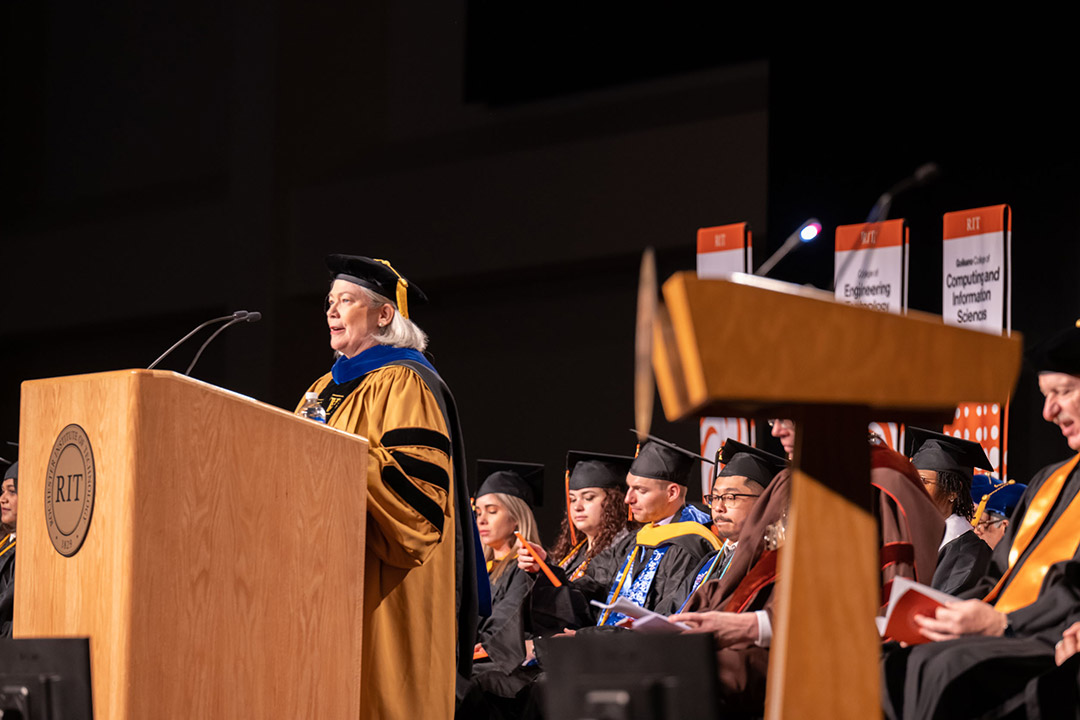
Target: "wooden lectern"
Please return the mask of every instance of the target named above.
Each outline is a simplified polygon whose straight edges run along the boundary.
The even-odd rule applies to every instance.
[[[734,275],[731,281],[699,280],[694,273],[680,273],[663,284],[664,303],[654,327],[654,368],[665,413],[669,420],[706,415],[732,415],[792,418],[798,423],[786,541],[779,555],[775,625],[770,662],[766,718],[880,718],[879,638],[872,620],[880,601],[877,530],[870,509],[868,425],[872,419],[928,424],[950,422],[960,401],[1002,402],[1009,397],[1019,370],[1022,344],[1019,335],[1007,338],[946,326],[940,317],[913,312],[900,316],[838,303],[827,293],[745,275]]]
[[[322,426],[251,399],[170,372],[134,370],[24,382],[22,388],[20,443],[20,508],[14,625],[15,637],[89,636],[95,717],[107,720],[192,718],[354,718],[359,716],[367,445],[364,439]]]

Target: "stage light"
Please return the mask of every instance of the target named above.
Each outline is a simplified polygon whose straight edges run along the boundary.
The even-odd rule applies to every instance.
[[[809,242],[815,239],[820,234],[822,226],[816,219],[812,219],[804,223],[799,232],[799,236],[802,242]]]

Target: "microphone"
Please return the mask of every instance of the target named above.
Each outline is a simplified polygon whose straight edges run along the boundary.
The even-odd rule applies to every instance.
[[[802,243],[812,242],[820,233],[822,228],[820,221],[815,218],[810,218],[805,221],[785,240],[784,244],[765,261],[753,274],[764,277],[774,268],[777,263],[798,246]]]
[[[940,174],[940,168],[936,163],[930,162],[920,166],[909,176],[898,182],[880,196],[872,208],[866,222],[871,223],[883,222],[887,218],[891,205],[895,197],[912,188],[924,185],[936,179]]]
[[[874,224],[884,222],[887,218],[892,202],[895,197],[912,188],[924,185],[936,179],[940,174],[940,168],[936,163],[930,162],[920,166],[909,176],[898,182],[880,196],[868,215],[866,224]],[[842,266],[834,271],[834,276],[830,288],[835,289],[836,278],[845,274],[850,264],[855,258],[855,253],[849,253]]]
[[[255,311],[251,312],[242,311],[238,311],[231,320],[220,327],[206,339],[183,374],[189,376],[192,370],[206,348],[217,336],[227,328],[235,324],[243,322],[256,322],[260,320],[262,316],[260,312]],[[238,314],[243,312],[243,316]]]
[[[240,310],[228,315],[211,319],[199,325],[170,347],[152,363],[146,369],[154,369],[157,365],[177,348],[202,329],[210,325],[218,322],[244,320],[253,314],[261,318],[261,314],[257,313],[249,313],[248,311]]]

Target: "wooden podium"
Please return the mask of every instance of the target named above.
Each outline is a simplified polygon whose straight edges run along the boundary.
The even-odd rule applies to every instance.
[[[14,626],[15,637],[89,636],[95,716],[103,720],[302,717],[353,718],[359,716],[367,445],[364,439],[322,426],[259,402],[170,372],[134,370],[23,382],[20,439],[20,509]]]
[[[946,326],[940,317],[914,312],[898,316],[835,302],[831,294],[739,274],[730,281],[699,280],[694,273],[680,273],[663,284],[663,303],[654,326],[654,371],[667,419],[709,415],[791,418],[798,424],[786,542],[779,555],[776,612],[768,681],[767,718],[880,718],[880,641],[872,620],[880,601],[877,529],[870,508],[868,425],[871,420],[929,424],[949,422],[959,401],[1004,402],[1010,395],[1019,370],[1022,344],[1019,335],[1007,338]]]

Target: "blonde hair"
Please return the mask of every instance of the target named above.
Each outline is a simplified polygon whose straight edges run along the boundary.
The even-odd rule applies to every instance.
[[[528,542],[540,545],[540,540],[537,526],[532,509],[525,501],[517,497],[504,493],[485,493],[484,497],[492,498],[507,511],[515,523],[516,529]],[[501,560],[496,561],[494,555],[494,551],[490,546],[484,545],[484,556],[486,560],[495,562],[489,577],[494,582],[505,570],[511,562],[516,564],[516,551],[520,547],[520,543],[515,537],[511,547],[511,552]]]

